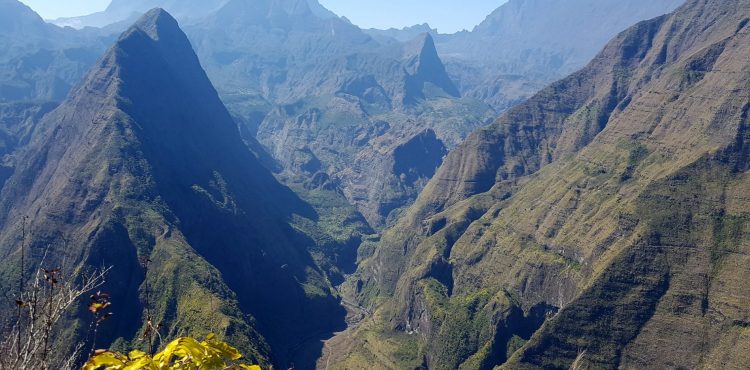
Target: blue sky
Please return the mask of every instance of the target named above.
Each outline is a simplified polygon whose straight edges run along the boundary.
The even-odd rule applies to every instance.
[[[44,19],[51,19],[61,17],[68,17],[88,14],[105,9],[111,0],[20,0],[41,15]]]
[[[320,0],[321,3],[336,13],[347,17],[355,24],[364,28],[385,28],[394,27],[399,28],[425,22],[445,33],[450,33],[464,29],[471,29],[480,22],[493,10],[503,4],[507,0]],[[110,0],[21,0],[47,19],[66,17],[88,14],[102,10],[107,6]]]

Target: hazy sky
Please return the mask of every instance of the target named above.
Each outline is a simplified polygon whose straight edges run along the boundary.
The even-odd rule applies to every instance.
[[[505,0],[318,0],[322,4],[339,15],[345,16],[353,23],[363,28],[398,28],[426,22],[443,33],[450,33],[466,29],[470,30],[482,21],[494,10],[507,1]]]
[[[507,0],[320,0],[321,3],[339,15],[345,16],[360,27],[367,28],[385,28],[394,27],[399,28],[425,22],[445,33],[449,33],[464,29],[470,29],[481,21],[493,10],[503,4]],[[20,0],[35,10],[45,19],[50,19],[88,14],[105,9],[110,0]]]

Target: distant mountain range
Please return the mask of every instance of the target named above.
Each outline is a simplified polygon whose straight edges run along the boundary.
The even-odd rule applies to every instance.
[[[104,11],[88,15],[76,17],[58,18],[50,22],[62,27],[72,27],[78,29],[89,27],[104,27],[129,20],[139,16],[152,8],[159,7],[168,11],[185,24],[199,20],[220,9],[231,0],[113,0]],[[314,0],[306,0],[307,4],[315,15],[323,19],[338,17]],[[274,0],[272,1],[287,9],[291,9],[300,5],[295,4],[299,0]],[[257,0],[261,2],[268,0]]]
[[[60,100],[100,52],[129,21],[156,5],[173,13],[182,22],[206,71],[241,128],[242,135],[251,146],[257,137],[277,162],[263,160],[271,169],[287,173],[286,180],[309,189],[323,184],[356,206],[372,226],[379,228],[395,220],[435,171],[421,168],[419,177],[406,182],[400,179],[417,169],[391,167],[392,150],[431,130],[445,149],[452,149],[470,132],[488,123],[497,113],[520,102],[547,83],[580,66],[611,36],[633,21],[666,12],[678,1],[646,2],[612,6],[584,1],[569,7],[584,10],[570,14],[542,1],[512,1],[502,6],[471,33],[423,36],[429,27],[421,26],[398,31],[364,31],[329,12],[315,0],[219,0],[198,2],[153,0],[132,2],[115,1],[102,13],[57,22],[75,22],[79,25],[108,26],[103,29],[88,28],[77,32],[46,25],[33,13],[22,16],[47,33],[77,35],[73,37],[53,37],[45,44],[20,45],[7,53],[8,82],[0,98]],[[301,130],[295,122],[309,120],[310,116],[326,125],[308,124]],[[362,190],[361,185],[377,178],[382,185]],[[380,164],[360,167],[356,158]],[[505,22],[504,18],[532,19],[519,23]],[[617,18],[617,22],[598,22],[603,16]],[[357,139],[361,148],[350,146]],[[565,61],[555,64],[550,58]]]
[[[0,0],[0,102],[28,100],[47,100],[58,101],[64,98],[72,87],[78,82],[89,66],[95,62],[112,38],[102,36],[107,32],[99,30],[76,31],[69,29],[63,29],[46,23],[32,10],[16,0]]]
[[[461,32],[436,38],[439,53],[446,63],[450,74],[465,95],[486,101],[498,110],[502,111],[524,100],[544,86],[581,68],[593,58],[610,39],[636,22],[669,13],[685,0],[638,1],[604,0],[579,0],[567,1],[545,0],[510,0],[490,15],[470,32]]]

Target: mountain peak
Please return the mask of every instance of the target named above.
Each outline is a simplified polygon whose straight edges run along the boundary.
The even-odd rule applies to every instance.
[[[144,14],[132,27],[139,29],[147,34],[151,38],[158,41],[161,34],[171,34],[176,30],[182,32],[179,28],[178,21],[165,10],[161,8],[153,8]]]
[[[404,55],[408,58],[417,56],[421,58],[423,56],[431,57],[433,56],[437,57],[437,51],[432,37],[429,32],[425,32],[420,34],[405,44],[404,49]]]
[[[122,35],[114,47],[117,57],[117,64],[134,64],[139,65],[148,64],[152,65],[156,62],[154,58],[158,58],[169,66],[170,72],[177,75],[190,91],[215,91],[204,71],[187,36],[179,26],[175,18],[162,8],[154,8],[145,14],[129,29]],[[152,76],[156,78],[163,78],[163,76]],[[152,58],[145,63],[144,59]]]
[[[0,0],[0,32],[6,33],[17,32],[32,33],[30,34],[45,32],[47,26],[43,19],[30,8],[26,5],[16,0]]]
[[[298,16],[313,15],[309,5],[307,0],[272,0],[270,5],[269,14],[270,17],[279,16]]]
[[[461,96],[455,85],[447,74],[445,67],[437,52],[433,38],[430,33],[422,33],[404,46],[404,55],[407,60],[404,67],[405,71],[408,75],[407,81],[405,102],[421,99],[432,96],[446,95],[454,97]],[[428,84],[438,88],[441,92],[433,88],[428,88]]]

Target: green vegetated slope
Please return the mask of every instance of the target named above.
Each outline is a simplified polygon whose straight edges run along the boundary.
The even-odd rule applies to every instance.
[[[315,339],[342,327],[345,314],[330,281],[341,278],[341,269],[350,269],[356,242],[343,237],[344,231],[336,230],[352,212],[345,206],[320,218],[314,208],[278,182],[241,140],[237,127],[203,71],[188,40],[172,17],[159,8],[148,13],[120,37],[62,104],[34,124],[35,109],[18,109],[18,124],[8,123],[6,127],[30,127],[23,149],[14,151],[13,171],[0,192],[0,270],[3,282],[17,281],[24,228],[27,236],[25,274],[29,276],[46,252],[45,266],[63,265],[67,273],[86,268],[113,266],[104,289],[112,294],[114,316],[101,327],[97,347],[112,345],[120,349],[139,337],[146,319],[164,323],[163,338],[219,332],[250,356],[250,360],[284,367],[293,362],[303,364],[321,348]],[[65,325],[66,331],[57,343],[72,343],[88,339],[88,314],[84,308]],[[346,225],[365,228],[365,222],[353,218]]]
[[[325,351],[330,368],[370,368],[375,363],[389,368],[488,369],[647,368],[745,368],[750,361],[750,314],[748,201],[750,157],[748,130],[750,103],[750,2],[743,0],[690,0],[673,14],[640,23],[616,37],[586,68],[554,84],[502,116],[496,123],[473,134],[449,156],[403,219],[386,233],[373,251],[365,255],[345,294],[376,310],[373,317],[329,342]]]

